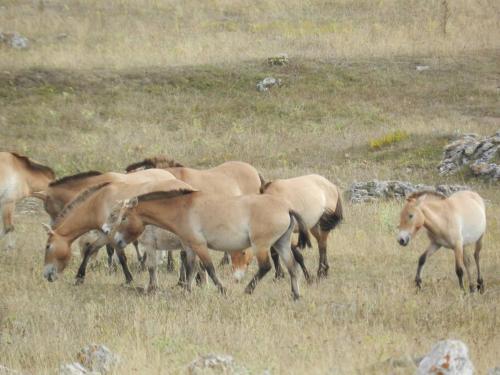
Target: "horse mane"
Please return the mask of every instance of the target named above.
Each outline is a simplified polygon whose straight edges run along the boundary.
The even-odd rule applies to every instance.
[[[261,178],[261,182],[260,193],[263,194],[266,190],[273,182],[274,181],[264,182]]]
[[[102,175],[102,172],[96,171],[88,171],[86,172],[79,173],[72,175],[63,177],[50,183],[49,186],[56,186],[83,179],[90,177],[101,175]]]
[[[110,184],[110,182],[106,182],[92,186],[78,194],[73,200],[66,205],[56,218],[52,226],[53,229],[57,227],[61,222],[68,214],[70,212],[76,207],[86,200],[93,194],[97,191]]]
[[[429,190],[425,190],[423,191],[415,192],[410,194],[407,198],[407,200],[416,199],[417,199],[424,195],[430,195],[434,197],[438,198],[442,200],[447,198],[447,196],[441,193],[435,191]]]
[[[159,156],[154,156],[132,164],[128,165],[125,170],[128,173],[137,169],[142,168],[142,169],[161,168],[184,167],[184,166],[175,160],[168,157],[164,155],[157,155]]]
[[[52,179],[56,178],[55,177],[55,173],[52,168],[49,167],[36,162],[28,157],[14,152],[10,153],[19,160],[29,169],[33,171],[41,172],[42,173],[46,176]]]
[[[190,194],[196,192],[196,190],[187,189],[185,188],[180,188],[182,189],[178,189],[169,191],[158,191],[145,194],[141,195],[137,197],[139,202],[142,202],[154,200],[167,199],[173,198],[184,195]]]

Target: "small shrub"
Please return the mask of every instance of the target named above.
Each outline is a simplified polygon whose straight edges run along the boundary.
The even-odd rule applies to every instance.
[[[402,141],[408,138],[409,136],[407,132],[398,130],[385,135],[379,138],[371,140],[370,143],[370,147],[373,149],[377,150],[382,148]]]

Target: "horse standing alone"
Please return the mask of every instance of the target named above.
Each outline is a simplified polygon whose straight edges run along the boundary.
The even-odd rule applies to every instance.
[[[482,241],[486,228],[486,221],[484,200],[476,193],[471,191],[462,191],[452,194],[449,198],[436,192],[425,191],[411,194],[407,199],[400,216],[399,233],[397,239],[400,246],[407,246],[411,240],[422,227],[426,228],[430,243],[419,259],[415,282],[419,289],[421,285],[421,272],[427,258],[433,254],[442,246],[453,250],[455,255],[455,267],[460,287],[464,290],[463,279],[464,264],[469,282],[470,291],[474,292],[475,288],[471,280],[470,263],[465,250],[465,246],[475,244],[474,256],[477,269],[477,287],[480,292],[484,292],[484,283],[481,275],[479,262],[482,245]]]

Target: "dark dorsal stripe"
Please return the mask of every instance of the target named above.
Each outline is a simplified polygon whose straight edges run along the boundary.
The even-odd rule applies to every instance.
[[[80,180],[95,176],[102,175],[102,172],[96,171],[86,171],[88,172],[84,172],[68,176],[63,177],[57,180],[50,183],[49,186],[57,186],[69,183],[69,182],[73,182],[77,180]]]
[[[29,169],[33,171],[36,171],[41,172],[51,179],[55,179],[55,172],[49,167],[38,163],[32,160],[26,156],[21,155],[14,152],[10,153],[17,158],[19,160]]]
[[[105,182],[100,184],[94,185],[78,194],[73,200],[66,205],[56,218],[52,226],[53,229],[57,228],[57,227],[62,221],[74,208],[78,206],[96,192],[106,186],[110,184],[110,182]],[[88,214],[93,214],[92,212]]]
[[[149,201],[154,200],[168,199],[184,195],[190,194],[195,192],[197,190],[183,189],[175,189],[177,190],[165,191],[161,191],[153,192],[141,195],[137,197],[139,202]]]
[[[424,190],[426,191],[422,191],[411,193],[407,198],[408,200],[413,199],[417,199],[424,195],[429,195],[442,199],[446,199],[447,197],[443,194],[435,191],[429,190]]]
[[[158,155],[160,156],[156,156],[142,160],[142,161],[131,164],[126,167],[126,172],[130,172],[139,169],[163,168],[183,167],[183,165],[178,162],[163,155]]]

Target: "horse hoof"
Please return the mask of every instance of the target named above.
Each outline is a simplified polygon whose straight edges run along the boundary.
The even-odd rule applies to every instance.
[[[82,285],[84,282],[84,278],[82,277],[76,277],[75,282],[74,286],[75,285]]]
[[[292,293],[292,296],[294,301],[298,301],[300,299],[300,295],[295,293]]]
[[[228,295],[227,294],[227,288],[223,286],[220,286],[219,288],[219,292],[224,296]]]
[[[275,275],[275,280],[284,279],[285,277],[285,276],[284,272],[280,271],[278,272],[276,272]]]

